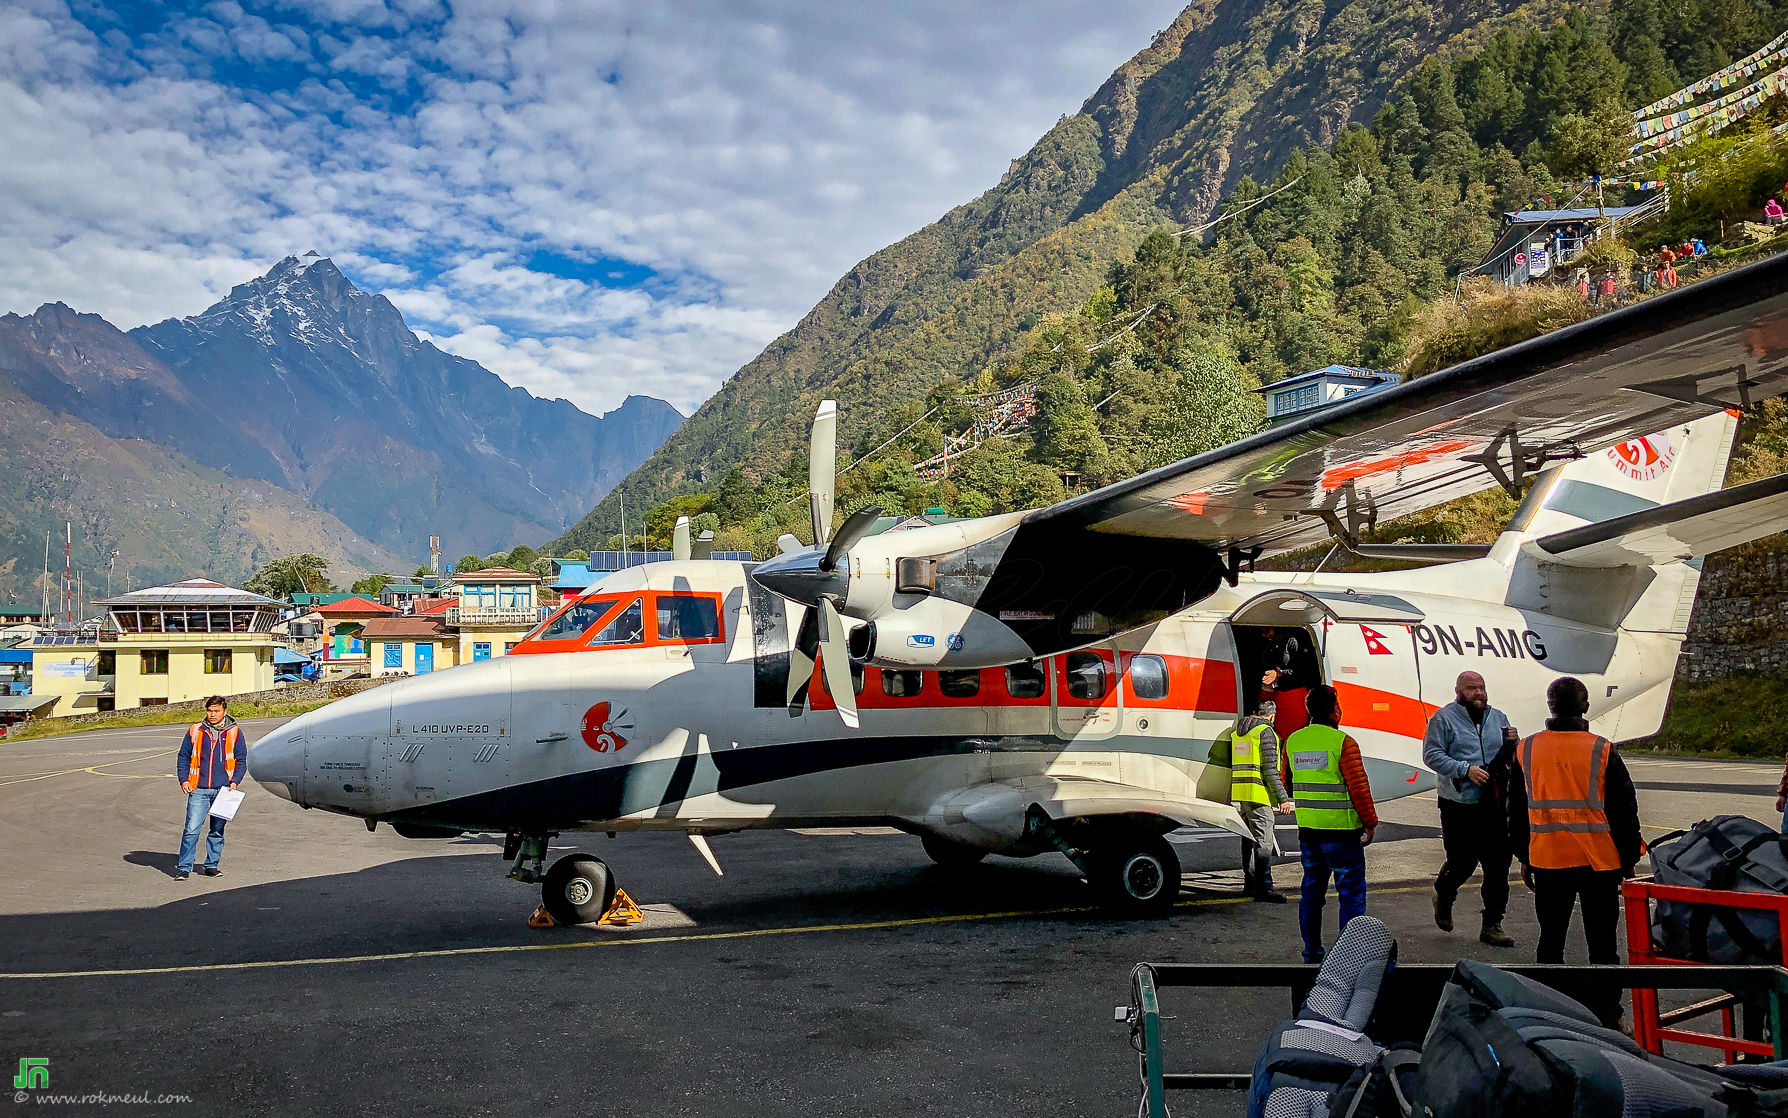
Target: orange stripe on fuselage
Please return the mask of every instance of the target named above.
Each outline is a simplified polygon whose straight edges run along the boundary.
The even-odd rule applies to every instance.
[[[1355,728],[1378,731],[1419,739],[1424,737],[1428,721],[1436,708],[1413,697],[1350,683],[1337,681],[1334,686],[1342,707],[1342,729]]]

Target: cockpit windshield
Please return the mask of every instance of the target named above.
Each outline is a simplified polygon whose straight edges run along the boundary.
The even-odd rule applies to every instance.
[[[575,602],[555,617],[540,631],[533,635],[535,640],[565,640],[580,636],[600,619],[617,601],[613,598]]]
[[[628,606],[619,613],[587,642],[587,647],[598,647],[637,644],[643,643],[645,635],[642,602],[636,597]]]

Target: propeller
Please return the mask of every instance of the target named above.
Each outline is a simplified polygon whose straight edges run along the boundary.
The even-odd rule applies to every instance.
[[[854,684],[850,668],[848,648],[848,635],[835,606],[830,598],[820,598],[821,627],[819,645],[826,685],[846,726],[855,730],[860,726]]]
[[[673,559],[677,561],[691,560],[692,552],[690,521],[686,515],[677,519],[673,532],[673,541],[672,545]]]
[[[835,400],[821,401],[813,425],[809,468],[809,506],[815,546],[823,546],[830,536],[835,490],[837,408]]]
[[[850,515],[831,542],[819,566],[820,570],[829,572],[835,569],[839,561],[847,557],[850,550],[868,531],[884,512],[880,506],[871,505],[860,509]]]
[[[810,608],[804,614],[790,652],[790,662],[787,686],[787,703],[791,718],[801,714],[807,690],[810,685],[813,667],[819,656],[819,610]]]
[[[853,729],[860,726],[848,650],[849,633],[840,610],[850,595],[849,551],[868,533],[882,513],[881,507],[869,506],[850,514],[834,536],[831,527],[835,498],[837,407],[832,399],[820,403],[813,423],[809,478],[809,508],[814,544],[805,546],[787,533],[777,539],[779,555],[758,565],[752,577],[766,588],[807,608],[791,650],[787,696],[791,716],[800,713],[803,693],[811,681],[814,663],[818,663],[843,721]]]

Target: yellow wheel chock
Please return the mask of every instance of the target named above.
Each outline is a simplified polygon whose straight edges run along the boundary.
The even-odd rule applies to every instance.
[[[644,918],[643,912],[624,889],[618,888],[614,899],[609,909],[597,922],[599,926],[629,926],[643,922]]]
[[[547,928],[556,926],[556,922],[544,905],[539,905],[528,920],[528,927],[533,928]]]

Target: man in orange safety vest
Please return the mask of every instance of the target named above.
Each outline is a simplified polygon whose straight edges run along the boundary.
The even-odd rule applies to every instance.
[[[1622,878],[1629,877],[1643,852],[1635,787],[1614,745],[1588,729],[1589,694],[1583,682],[1568,676],[1554,680],[1546,696],[1551,715],[1544,730],[1523,740],[1517,753],[1527,798],[1526,819],[1512,821],[1511,841],[1522,865],[1522,879],[1533,892],[1540,931],[1536,962],[1563,963],[1565,940],[1574,907],[1580,902],[1590,963],[1619,964],[1616,940]],[[1593,1007],[1608,1025],[1619,1020],[1618,996]]]
[[[227,713],[227,700],[220,695],[207,698],[205,720],[191,725],[183,739],[176,766],[180,787],[187,796],[186,820],[175,875],[178,880],[188,879],[193,871],[200,830],[209,819],[205,861],[197,871],[206,876],[219,877],[225,820],[209,816],[212,805],[220,789],[236,789],[239,779],[247,774],[247,741],[239,725]]]

